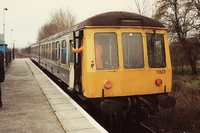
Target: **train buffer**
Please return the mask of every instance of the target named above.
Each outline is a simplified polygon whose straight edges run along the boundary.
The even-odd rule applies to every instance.
[[[27,57],[23,59],[16,59],[11,62],[7,69],[5,77],[5,82],[1,83],[2,95],[2,99],[3,105],[0,109],[0,133],[9,132],[14,132],[53,133],[90,133],[88,132],[97,133],[104,133],[108,132],[104,129],[79,106],[66,94],[57,86],[35,66]]]

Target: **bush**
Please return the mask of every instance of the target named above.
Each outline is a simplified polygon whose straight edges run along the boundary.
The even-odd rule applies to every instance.
[[[177,102],[176,101],[176,106],[170,109],[164,109],[160,108],[159,115],[157,116],[151,116],[149,121],[151,126],[156,127],[157,132],[171,133],[178,132],[183,132],[198,133],[200,130],[200,103],[199,105],[200,97],[200,88],[198,88],[200,83],[198,77],[190,76],[180,76],[173,78],[173,90],[171,94],[172,95],[176,98]]]

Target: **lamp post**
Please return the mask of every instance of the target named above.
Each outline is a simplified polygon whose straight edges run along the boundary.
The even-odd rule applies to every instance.
[[[14,39],[13,46],[13,61],[15,58],[15,41]]]
[[[3,38],[4,52],[4,67],[6,68],[6,51],[5,38],[5,20],[4,11],[5,11],[9,10],[7,8],[3,8]],[[5,69],[5,70],[6,70],[7,69]]]
[[[14,43],[12,43],[12,35],[13,29],[11,29],[11,44],[13,48],[12,50],[13,60],[14,58]]]

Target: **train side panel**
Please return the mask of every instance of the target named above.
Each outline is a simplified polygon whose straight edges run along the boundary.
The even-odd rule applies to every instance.
[[[48,42],[32,45],[31,50],[32,48],[31,54],[32,52],[32,59],[36,62],[44,69],[45,69],[60,79],[64,82],[68,84],[69,84],[70,80],[70,68],[69,68],[71,63],[70,60],[72,54],[70,45],[68,35],[65,36],[56,40],[48,41]]]

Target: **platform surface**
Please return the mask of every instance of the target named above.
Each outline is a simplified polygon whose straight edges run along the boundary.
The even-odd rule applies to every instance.
[[[2,99],[3,105],[0,109],[0,133],[106,133],[107,131],[105,130],[80,107],[66,94],[45,75],[28,59],[14,59],[10,64],[8,68],[7,67],[5,82],[1,83]]]

